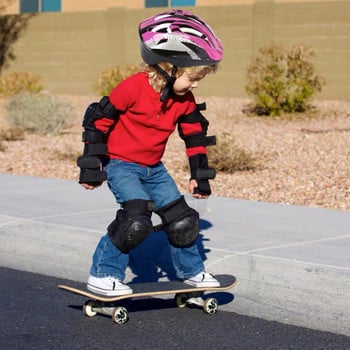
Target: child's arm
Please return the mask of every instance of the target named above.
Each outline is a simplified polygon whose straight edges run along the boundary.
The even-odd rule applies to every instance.
[[[102,184],[106,179],[106,174],[102,168],[102,161],[107,152],[107,133],[109,129],[119,118],[119,113],[110,102],[108,97],[105,96],[98,102],[93,103],[89,105],[85,113],[82,126],[84,127],[82,138],[84,145],[84,151],[82,156],[77,159],[77,164],[80,168],[80,173],[79,182],[85,189],[92,189]],[[100,122],[101,126],[97,126],[98,122]]]
[[[206,134],[209,123],[200,112],[200,111],[205,109],[205,104],[197,105],[196,109],[191,113],[180,117],[178,123],[178,128],[180,136],[185,142],[186,148],[186,152],[189,158],[189,162],[191,174],[189,188],[194,197],[199,198],[207,198],[211,193],[210,185],[208,180],[215,178],[215,169],[208,167],[208,159],[206,151],[206,146],[215,145],[216,141],[215,136],[206,137]]]

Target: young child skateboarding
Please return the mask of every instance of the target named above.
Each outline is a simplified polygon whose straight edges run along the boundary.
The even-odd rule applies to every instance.
[[[156,15],[141,22],[139,26],[141,53],[144,63],[142,70],[126,79],[116,86],[109,95],[90,105],[85,114],[83,124],[84,153],[78,160],[78,165],[81,169],[79,182],[87,189],[93,189],[101,185],[105,180],[120,206],[115,219],[108,227],[107,232],[98,243],[94,254],[87,285],[89,290],[102,295],[115,296],[133,293],[131,287],[123,283],[130,251],[141,243],[153,230],[151,219],[152,212],[157,213],[160,217],[170,245],[171,258],[178,278],[187,284],[197,287],[216,287],[221,284],[210,274],[206,272],[196,244],[199,233],[199,214],[188,205],[161,161],[169,137],[177,127],[180,135],[185,142],[190,168],[189,190],[196,199],[207,198],[211,193],[209,180],[215,176],[215,170],[208,167],[206,146],[216,142],[210,137],[206,137],[208,123],[196,104],[192,91],[207,74],[215,72],[223,54],[223,48],[221,42],[206,23],[194,14],[179,9]]]

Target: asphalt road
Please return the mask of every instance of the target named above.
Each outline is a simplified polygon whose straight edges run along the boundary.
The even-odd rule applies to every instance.
[[[207,315],[202,310],[194,308],[177,309],[171,299],[159,299],[135,300],[126,302],[130,318],[126,324],[118,325],[112,322],[111,318],[106,316],[86,317],[81,311],[84,298],[58,289],[56,285],[70,281],[61,279],[0,267],[0,307],[0,349],[85,349],[145,349],[177,349],[175,350],[188,349],[282,350],[286,349],[319,350],[323,349],[344,350],[350,349],[350,337],[288,325],[240,315],[233,312],[220,311],[214,315]],[[232,293],[219,293],[217,297],[220,303],[235,303]]]

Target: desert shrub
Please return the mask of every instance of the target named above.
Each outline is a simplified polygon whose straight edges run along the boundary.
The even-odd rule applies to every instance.
[[[271,44],[260,49],[258,54],[249,66],[247,72],[247,78],[246,91],[254,100],[250,110],[259,115],[268,115],[270,116],[279,115],[283,112],[290,113],[303,112],[307,109],[310,98],[317,92],[321,90],[324,83],[324,79],[316,74],[312,59],[315,55],[313,50],[301,44],[296,44],[289,49],[277,44]]]
[[[210,166],[214,167],[218,171],[226,172],[231,174],[237,171],[245,171],[252,170],[256,169],[258,165],[258,161],[251,153],[240,148],[236,143],[232,134],[227,132],[224,132],[217,137],[217,142],[216,146],[208,147],[207,150]]]
[[[7,148],[7,147],[3,141],[19,141],[24,139],[25,135],[25,133],[23,129],[19,127],[9,127],[11,128],[6,128],[0,129],[0,152],[5,152]]]
[[[129,76],[139,71],[140,67],[137,65],[127,65],[125,66],[118,66],[102,70],[99,75],[95,84],[95,89],[97,93],[101,96],[108,96],[114,87],[120,82]]]
[[[7,120],[10,125],[20,127],[29,132],[41,134],[57,134],[62,133],[65,129],[71,125],[71,117],[74,112],[74,109],[71,103],[56,96],[44,93],[35,94],[23,93],[10,97],[7,106]]]
[[[0,131],[0,142],[1,140],[6,141],[16,141],[23,140],[25,132],[24,132],[23,128],[15,126],[15,127],[6,128],[1,130]]]
[[[30,73],[24,72],[14,72],[0,77],[0,95],[6,97],[15,95],[24,92],[36,93],[40,92],[43,88],[40,77],[36,75]]]
[[[61,150],[51,150],[51,152],[50,159],[54,160],[65,161],[69,161],[76,162],[77,158],[81,155],[81,151],[80,150],[78,151],[70,147],[65,146],[61,148],[63,149]]]

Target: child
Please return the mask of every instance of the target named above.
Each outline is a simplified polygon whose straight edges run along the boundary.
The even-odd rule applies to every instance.
[[[78,159],[78,165],[81,169],[79,182],[87,189],[94,189],[107,179],[110,188],[121,208],[96,247],[87,286],[93,292],[109,296],[114,296],[132,293],[131,287],[123,283],[130,251],[143,241],[153,230],[151,219],[152,212],[156,212],[160,217],[171,247],[171,258],[178,278],[193,286],[219,286],[219,282],[205,270],[196,243],[199,232],[199,214],[189,207],[161,161],[169,137],[177,126],[181,137],[185,143],[191,171],[189,190],[195,198],[207,198],[211,193],[209,179],[215,178],[215,170],[208,167],[206,145],[215,144],[213,137],[206,137],[208,123],[202,115],[191,91],[208,73],[215,72],[223,54],[222,44],[205,22],[190,12],[173,10],[150,17],[139,24],[141,54],[145,63],[142,70],[123,81],[114,88],[108,97],[103,97],[100,102],[91,104],[85,114],[83,124],[84,155]]]

